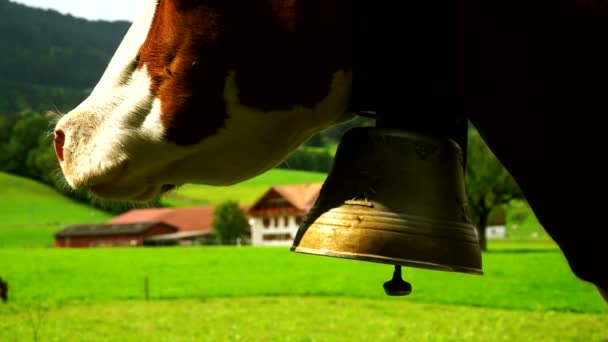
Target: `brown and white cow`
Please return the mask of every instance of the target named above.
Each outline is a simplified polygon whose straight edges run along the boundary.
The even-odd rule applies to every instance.
[[[347,111],[352,73],[349,15],[344,10],[345,0],[328,4],[318,1],[302,6],[275,1],[264,7],[260,1],[223,2],[187,1],[159,1],[147,0],[141,14],[127,34],[103,76],[88,98],[58,122],[56,148],[67,182],[74,188],[88,187],[97,196],[133,200],[149,200],[165,188],[188,182],[222,185],[232,184],[257,175],[275,166],[316,131],[353,117]]]
[[[500,2],[467,0],[441,5],[434,2],[410,2],[402,8],[378,2],[306,0],[148,0],[91,95],[57,123],[55,146],[66,180],[73,188],[87,188],[100,197],[144,201],[175,185],[187,183],[222,185],[237,183],[272,168],[315,132],[348,119],[363,108],[353,105],[353,81],[377,69],[375,82],[362,82],[371,93],[377,90],[378,108],[388,103],[404,116],[421,116],[444,107],[463,114],[479,129],[491,149],[516,179],[541,223],[561,248],[576,275],[608,291],[608,245],[600,233],[605,221],[602,197],[606,189],[606,176],[599,161],[607,154],[604,127],[599,120],[608,113],[608,57],[605,41],[608,31],[608,5],[600,0],[527,1],[519,0]],[[442,84],[441,74],[450,75],[437,94],[432,93],[434,84]]]

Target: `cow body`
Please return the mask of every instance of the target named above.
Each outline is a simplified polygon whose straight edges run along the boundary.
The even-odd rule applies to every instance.
[[[604,154],[603,128],[597,118],[608,111],[608,54],[603,47],[608,21],[607,6],[598,1],[511,1],[506,3],[466,0],[443,9],[440,21],[434,22],[437,3],[417,3],[404,12],[369,3],[356,11],[350,1],[235,1],[147,0],[140,18],[136,20],[91,96],[57,123],[56,147],[67,182],[75,188],[87,187],[101,197],[148,200],[170,186],[184,183],[231,184],[254,176],[276,165],[313,133],[347,119],[360,110],[389,108],[400,116],[422,116],[444,110],[466,116],[477,127],[494,153],[517,181],[541,223],[562,249],[576,275],[607,291],[608,273],[602,265],[608,260],[605,240],[594,237],[592,228],[603,221],[598,201],[587,198],[587,190],[604,191],[606,182],[597,162]],[[379,100],[367,109],[353,105],[352,80],[367,80],[366,93],[377,91]]]

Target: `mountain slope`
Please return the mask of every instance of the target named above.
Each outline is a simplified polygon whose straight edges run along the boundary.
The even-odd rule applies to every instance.
[[[111,22],[103,21],[90,21],[63,14],[52,10],[37,9],[5,0],[0,0],[0,42],[2,42],[2,53],[0,57],[0,90],[14,90],[0,101],[0,113],[28,110],[38,110],[44,106],[48,109],[66,110],[75,105],[86,96],[88,90],[95,85],[131,23],[124,21]]]

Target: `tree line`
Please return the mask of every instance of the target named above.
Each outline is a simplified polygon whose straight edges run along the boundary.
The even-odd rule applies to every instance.
[[[2,52],[0,58],[0,93],[4,96],[0,97],[0,113],[21,113],[29,111],[45,111],[49,109],[65,111],[79,103],[96,83],[131,23],[124,21],[111,22],[105,21],[90,21],[63,14],[56,11],[33,8],[6,0],[0,0],[0,39]]]

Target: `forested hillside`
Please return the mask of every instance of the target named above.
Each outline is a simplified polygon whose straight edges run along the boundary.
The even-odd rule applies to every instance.
[[[89,21],[50,10],[35,9],[5,0],[0,0],[0,88],[0,115],[12,113],[31,111],[43,112],[49,110],[67,111],[85,97],[101,75],[120,41],[130,26],[130,22]]]

